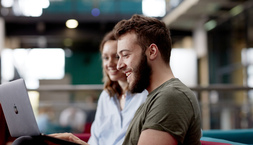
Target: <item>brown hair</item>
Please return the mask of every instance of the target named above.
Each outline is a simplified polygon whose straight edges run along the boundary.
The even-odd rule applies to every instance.
[[[169,64],[170,60],[171,50],[171,40],[170,33],[164,22],[161,21],[155,18],[147,17],[139,15],[133,15],[130,19],[126,20],[122,20],[116,24],[113,30],[114,32],[115,38],[117,39],[124,34],[132,31],[136,34],[137,38],[137,44],[139,44],[144,52],[145,52],[148,47],[153,43],[157,45],[162,57],[165,62]]]
[[[123,91],[118,82],[116,81],[112,81],[109,77],[107,73],[105,71],[103,67],[103,76],[104,88],[108,93],[110,96],[111,97],[115,96],[113,95],[121,96],[123,92]],[[114,36],[112,31],[111,31],[107,33],[104,37],[100,44],[100,50],[101,54],[103,53],[103,49],[104,45],[107,41],[113,41],[115,40],[116,42],[116,38]]]

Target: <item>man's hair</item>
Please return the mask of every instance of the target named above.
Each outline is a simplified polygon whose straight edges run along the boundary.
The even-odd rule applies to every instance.
[[[105,69],[103,66],[103,76],[104,88],[108,93],[110,97],[113,97],[114,95],[121,96],[123,92],[123,91],[120,86],[118,82],[116,81],[112,81],[109,76],[105,71]],[[102,55],[103,52],[104,44],[109,41],[116,41],[116,38],[114,36],[112,31],[111,31],[106,34],[105,35],[103,39],[100,44],[100,51]]]
[[[137,44],[139,44],[144,52],[145,52],[148,47],[153,43],[157,45],[162,57],[165,62],[169,64],[170,60],[171,50],[171,39],[169,30],[166,26],[165,23],[155,18],[147,17],[139,15],[133,15],[130,19],[126,20],[122,20],[116,24],[113,30],[116,39],[125,34],[133,31],[137,36]]]

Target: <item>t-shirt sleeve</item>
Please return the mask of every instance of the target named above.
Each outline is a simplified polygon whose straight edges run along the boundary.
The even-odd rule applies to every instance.
[[[143,126],[142,130],[149,129],[153,129],[167,132],[174,137],[180,142],[182,143],[183,141],[191,121],[193,114],[193,110],[190,101],[186,95],[175,88],[170,88],[170,90],[161,92],[155,95],[155,96],[149,105],[149,106],[146,113],[146,119]]]

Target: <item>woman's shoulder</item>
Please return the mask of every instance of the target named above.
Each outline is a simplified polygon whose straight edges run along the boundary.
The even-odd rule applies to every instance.
[[[98,101],[101,102],[106,102],[112,100],[112,96],[111,98],[109,94],[106,90],[103,90],[100,95]]]
[[[109,93],[105,90],[103,90],[100,94],[99,99],[103,99],[110,98]]]
[[[127,96],[130,96],[126,98],[133,98],[131,99],[135,101],[134,102],[138,101],[143,102],[147,99],[148,93],[148,91],[146,90],[142,91],[144,92],[132,94],[129,92],[127,92]]]
[[[132,96],[143,96],[147,97],[149,93],[148,92],[146,89],[144,90],[140,93],[136,93],[132,94],[129,92],[127,92],[127,95]]]

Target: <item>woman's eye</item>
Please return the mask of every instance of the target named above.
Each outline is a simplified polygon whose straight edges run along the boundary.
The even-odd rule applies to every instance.
[[[102,57],[103,60],[108,60],[110,58],[108,57]]]

